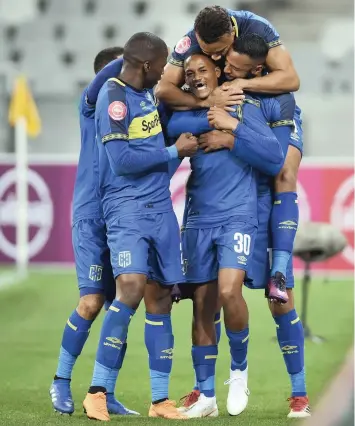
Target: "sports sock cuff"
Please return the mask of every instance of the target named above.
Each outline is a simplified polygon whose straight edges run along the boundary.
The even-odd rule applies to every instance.
[[[80,316],[76,309],[75,309],[67,321],[67,325],[71,328],[76,331],[88,331],[90,328],[94,320],[88,320]]]
[[[109,311],[118,312],[122,311],[123,312],[131,316],[132,317],[135,313],[136,311],[132,308],[125,304],[115,299],[112,303],[110,307],[109,306]]]
[[[282,315],[276,316],[274,318],[275,323],[280,327],[286,326],[291,323],[292,324],[298,323],[299,319],[298,315],[295,309],[294,309],[287,313]]]

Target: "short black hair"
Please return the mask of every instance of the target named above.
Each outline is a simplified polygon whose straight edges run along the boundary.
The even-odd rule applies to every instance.
[[[154,34],[147,32],[140,32],[133,35],[127,42],[124,47],[123,57],[125,61],[133,63],[138,62],[152,61],[153,60],[162,53],[168,53],[168,48],[165,42],[161,38]]]
[[[210,44],[217,42],[222,36],[228,33],[232,33],[232,26],[231,19],[229,15],[227,10],[219,6],[209,6],[211,7],[206,7],[200,11],[195,20],[194,26],[194,30],[205,43]]]
[[[107,48],[100,51],[95,58],[94,63],[94,67],[95,75],[110,62],[123,54],[123,50],[125,50],[121,47],[110,47],[112,48]]]
[[[266,41],[259,35],[254,33],[249,33],[251,34],[246,34],[236,38],[232,45],[232,49],[236,52],[240,54],[244,54],[248,56],[254,60],[262,60],[263,63],[267,56],[269,51],[269,47]]]

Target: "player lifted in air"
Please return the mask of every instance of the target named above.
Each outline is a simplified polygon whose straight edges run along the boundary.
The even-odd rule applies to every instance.
[[[69,318],[64,330],[56,374],[50,389],[50,394],[55,411],[65,414],[71,414],[75,411],[70,386],[72,371],[76,361],[81,352],[88,337],[91,326],[103,306],[105,299],[114,290],[115,286],[110,260],[110,255],[107,243],[106,230],[98,188],[99,178],[97,171],[98,153],[95,135],[94,106],[90,106],[87,101],[87,89],[85,89],[81,98],[79,110],[80,114],[81,148],[74,191],[73,208],[73,226],[72,230],[73,244],[80,297],[78,305]],[[112,380],[107,388],[107,410],[113,414],[139,414],[126,408],[114,398],[114,391],[116,380]],[[116,47],[103,50],[96,57],[94,63],[95,74],[99,72],[106,64],[123,54],[123,48]],[[123,350],[117,363],[122,363],[124,356]]]
[[[112,266],[116,282],[116,296],[105,317],[101,332],[91,386],[83,404],[89,418],[109,421],[109,415],[106,409],[106,395],[107,385],[125,346],[130,322],[144,295],[146,307],[145,341],[149,356],[152,403],[148,416],[170,419],[186,419],[168,398],[169,377],[171,372],[174,343],[170,315],[172,285],[182,281],[180,242],[178,223],[172,208],[169,187],[169,162],[179,156],[190,156],[197,150],[197,140],[184,134],[173,147],[165,148],[165,142],[152,89],[160,78],[167,60],[168,52],[167,47],[161,39],[150,33],[137,33],[126,43],[123,54],[124,62],[121,74],[105,83],[100,92],[95,115],[99,160],[100,187]]]
[[[217,352],[214,319],[219,294],[220,303],[223,308],[226,330],[229,340],[233,366],[240,366],[246,358],[242,347],[246,346],[249,337],[248,320],[248,309],[242,293],[244,280],[249,261],[252,256],[257,227],[257,192],[255,167],[274,175],[280,171],[283,164],[284,158],[280,143],[267,124],[260,102],[247,94],[242,108],[237,108],[237,114],[230,115],[222,109],[215,108],[181,112],[174,112],[168,126],[169,136],[176,137],[186,130],[199,128],[198,134],[210,130],[210,125],[233,133],[237,140],[234,150],[223,149],[208,154],[201,150],[190,159],[191,173],[187,185],[187,210],[186,221],[182,235],[182,242],[187,284],[182,286],[197,284],[194,294],[194,309],[192,358],[200,391],[199,400],[183,412],[189,417],[218,416],[214,384],[214,375]],[[195,54],[185,60],[185,80],[194,96],[200,99],[206,99],[218,85],[218,81],[221,71],[210,58],[202,54]],[[275,107],[273,100],[267,106],[271,111]],[[293,112],[292,108],[289,121],[292,125]]]
[[[290,409],[289,417],[305,417],[309,415],[309,408],[305,382],[304,359],[304,339],[303,328],[295,309],[292,289],[294,285],[292,258],[287,267],[287,284],[289,300],[286,304],[270,303],[269,306],[277,327],[277,335],[292,385],[292,395],[290,399]],[[258,180],[258,231],[254,251],[249,263],[248,274],[253,280],[246,283],[250,288],[266,288],[269,274],[269,261],[268,248],[273,247],[273,235],[269,228],[272,219],[273,183],[268,176],[260,174]],[[256,35],[251,34],[236,39],[226,57],[226,65],[224,71],[229,80],[240,78],[257,78],[261,72],[268,48],[264,40]],[[289,93],[271,98],[258,96],[265,117],[265,121],[269,122],[274,133],[280,142],[286,155],[289,143],[298,135],[290,133],[295,131],[293,124],[289,119],[294,109],[294,99]],[[232,366],[229,395],[227,405],[230,414],[237,415],[244,410],[248,402],[247,379],[247,340],[240,346],[242,363],[236,368]],[[232,136],[220,131],[213,131],[199,137],[199,142],[201,147],[209,152],[223,147],[235,150],[238,146],[238,141]],[[190,394],[186,406],[196,401],[199,394],[198,390]],[[195,133],[195,129],[188,127],[189,131]],[[258,166],[253,165],[260,170],[265,171]]]
[[[284,47],[276,30],[268,21],[250,12],[244,11],[231,11],[218,6],[205,7],[198,15],[195,21],[193,30],[188,32],[176,46],[169,63],[159,84],[156,93],[158,98],[173,108],[178,107],[198,108],[219,105],[216,101],[224,92],[222,88],[240,90],[262,94],[278,94],[296,91],[299,87],[299,79],[293,65],[291,57]],[[183,63],[185,59],[198,49],[216,60],[220,60],[225,55],[236,38],[249,33],[255,33],[261,36],[267,42],[270,49],[266,59],[267,74],[252,79],[242,78],[226,84],[214,91],[207,99],[202,101],[180,89],[184,81]],[[285,282],[286,269],[292,252],[294,240],[298,224],[298,207],[296,182],[298,170],[301,159],[300,148],[303,142],[297,135],[290,143],[284,166],[276,179],[275,186],[275,202],[272,214],[272,230],[274,245],[272,270],[268,290],[268,297],[283,303],[287,302],[289,296],[286,291]],[[294,119],[297,128],[301,128],[300,110],[296,107]]]

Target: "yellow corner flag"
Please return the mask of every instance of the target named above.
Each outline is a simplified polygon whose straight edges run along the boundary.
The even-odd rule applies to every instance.
[[[41,132],[41,122],[36,104],[33,98],[25,77],[21,76],[16,79],[15,85],[10,104],[8,118],[11,125],[15,126],[19,118],[23,117],[26,121],[27,135],[34,138]]]

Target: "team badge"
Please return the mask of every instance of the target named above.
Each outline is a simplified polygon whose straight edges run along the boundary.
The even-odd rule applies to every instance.
[[[191,39],[187,36],[183,37],[178,43],[175,48],[175,52],[179,54],[183,54],[187,52],[191,46]]]
[[[122,102],[118,101],[114,101],[109,105],[108,109],[108,113],[110,117],[114,120],[118,121],[122,120],[126,117],[127,113],[127,109],[126,105]]]

